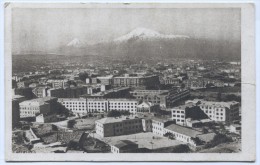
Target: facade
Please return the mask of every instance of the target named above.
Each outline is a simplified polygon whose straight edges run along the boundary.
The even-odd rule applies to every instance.
[[[36,117],[37,114],[41,113],[45,114],[53,112],[56,110],[57,100],[57,98],[51,97],[43,97],[45,98],[41,98],[29,100],[24,101],[20,103],[19,104],[20,112],[20,116],[21,118],[30,117]]]
[[[113,86],[118,87],[139,87],[152,86],[156,86],[160,84],[159,79],[159,77],[155,75],[147,76],[134,76],[124,75],[126,76],[118,77],[114,77],[113,80]]]
[[[24,96],[17,95],[13,95],[12,98],[12,128],[16,127],[17,126],[18,126],[20,119],[20,112],[19,103],[26,100]]]
[[[173,122],[166,119],[157,118],[153,118],[152,121],[152,132],[157,135],[163,136],[164,134],[164,128],[171,124],[173,124]]]
[[[62,104],[66,108],[71,111],[75,114],[84,115],[88,113],[87,102],[87,100],[82,98],[62,98],[58,99],[58,102]]]
[[[203,110],[205,114],[207,114],[210,119],[219,122],[224,122],[227,124],[231,124],[233,121],[238,120],[239,120],[239,103],[234,101],[230,102],[217,102],[200,100],[194,99],[196,100],[190,100],[185,102],[187,103],[191,103],[195,104],[197,103],[199,107]]]
[[[96,78],[100,81],[100,84],[107,85],[112,85],[113,83],[113,75],[109,75],[111,76],[99,77]]]
[[[86,87],[73,87],[71,88],[56,88],[48,89],[47,92],[47,96],[61,98],[79,98],[80,96],[88,93],[88,88]]]
[[[169,90],[135,90],[129,93],[137,99],[149,102],[156,105],[156,104],[161,106],[162,107],[169,107],[173,105],[174,105],[174,103],[190,95],[190,91],[188,90],[184,90],[173,89]]]
[[[128,153],[137,149],[138,149],[138,144],[135,143],[131,141],[127,140],[121,140],[113,144],[111,144],[111,152],[114,153]]]
[[[95,126],[96,132],[99,136],[104,137],[108,137],[115,136],[124,135],[142,132],[143,130],[142,123],[142,119],[135,116],[134,117],[132,116],[130,117],[122,116],[120,117],[108,117],[100,119],[95,122]]]
[[[24,81],[20,81],[22,82],[17,82],[17,88],[25,88],[29,87],[30,82]]]
[[[47,95],[47,90],[50,88],[46,87],[37,87],[32,90],[32,91],[36,97],[40,98],[48,96]]]
[[[157,104],[152,104],[151,102],[143,101],[141,104],[137,105],[137,113],[142,113],[140,114],[144,113],[148,113],[157,112],[155,111],[160,110],[160,106]]]
[[[171,109],[172,116],[172,120],[176,122],[176,124],[181,125],[186,125],[186,119],[185,110],[186,106],[181,106]]]
[[[33,101],[29,100],[27,101],[22,102],[19,104],[20,110],[20,118],[31,117],[35,117],[37,114],[42,113],[49,113],[50,111],[50,107],[49,103],[43,102]]]
[[[176,86],[180,86],[181,82],[180,84],[180,79],[179,78],[169,77],[163,77],[160,79],[160,83],[166,85],[170,84]]]
[[[128,111],[133,114],[137,113],[136,112],[137,106],[139,102],[137,101],[139,100],[131,99],[126,99],[122,98],[114,99],[105,99],[79,98],[60,98],[58,101],[68,109],[72,111],[73,113],[77,114],[84,115],[88,113],[94,113],[98,112],[102,113],[103,112],[107,112],[112,110],[123,111]]]
[[[69,80],[48,80],[47,83],[51,83],[53,88],[63,88],[68,87],[68,83],[67,85],[68,81]]]
[[[196,138],[198,135],[203,134],[203,133],[192,129],[180,126],[175,124],[172,124],[170,125],[166,127],[165,126],[164,133],[163,132],[164,136],[166,133],[172,133],[176,140],[177,140],[190,144],[194,146],[196,146],[196,145],[192,139],[192,138]]]

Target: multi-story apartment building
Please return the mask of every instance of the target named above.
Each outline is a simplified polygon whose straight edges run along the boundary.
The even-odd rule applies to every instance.
[[[72,111],[73,113],[78,114],[84,115],[88,113],[103,112],[107,112],[112,110],[123,111],[128,111],[133,114],[137,113],[136,112],[137,106],[139,102],[138,100],[132,99],[126,99],[122,98],[114,99],[97,99],[87,98],[89,99],[83,98],[60,98],[58,101],[67,108],[67,109]]]
[[[196,100],[189,100],[185,102],[186,104],[191,103],[196,104],[203,110],[205,114],[207,114],[210,119],[216,121],[220,122],[224,122],[227,124],[229,124],[233,122],[234,121],[239,119],[239,103],[235,101],[229,102],[217,102],[200,100],[194,99]]]
[[[190,91],[188,90],[184,90],[172,89],[170,90],[135,90],[131,92],[130,91],[131,95],[137,99],[150,102],[153,104],[156,104],[161,106],[162,107],[169,107],[174,105],[174,103],[190,95]]]
[[[96,132],[99,136],[103,137],[107,137],[123,135],[131,134],[141,132],[143,131],[142,120],[141,118],[135,117],[129,117],[123,116],[121,117],[109,117],[100,119],[95,122],[95,126]]]
[[[137,113],[136,112],[137,106],[139,102],[138,100],[134,99],[126,99],[122,98],[112,99],[93,99],[89,98],[88,100],[87,98],[87,103],[89,112],[94,112],[96,111],[101,112],[105,112],[113,110],[124,111],[128,111],[133,114]]]
[[[75,114],[77,114],[84,115],[88,113],[87,102],[87,100],[82,98],[62,98],[58,99],[58,102],[65,106],[65,108],[66,108],[71,111]]]
[[[155,75],[145,76],[134,76],[124,75],[126,76],[118,77],[114,77],[113,80],[113,86],[118,87],[118,86],[125,87],[141,87],[154,86],[158,86],[160,84],[159,79],[159,77]]]

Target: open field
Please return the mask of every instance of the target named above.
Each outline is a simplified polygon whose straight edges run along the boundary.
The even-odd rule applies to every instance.
[[[171,140],[165,137],[162,137],[155,135],[151,132],[147,132],[145,133],[140,133],[128,135],[124,135],[111,137],[107,137],[103,138],[96,134],[94,134],[94,137],[99,139],[109,144],[114,143],[120,140],[129,140],[134,142],[138,144],[139,146],[139,148],[143,148],[154,149],[166,147],[175,146],[181,144],[185,144],[181,142],[176,140]],[[154,136],[154,140],[153,138]]]

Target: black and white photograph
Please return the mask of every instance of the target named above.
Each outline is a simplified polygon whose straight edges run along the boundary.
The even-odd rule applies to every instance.
[[[6,108],[8,120],[6,129],[8,133],[6,147],[10,149],[8,160],[23,160],[28,155],[27,160],[44,160],[44,154],[49,155],[48,160],[89,160],[96,161],[103,160],[138,161],[159,160],[163,161],[188,160],[208,160],[221,161],[230,159],[251,161],[255,159],[255,129],[254,125],[255,101],[254,70],[252,45],[247,48],[251,41],[246,35],[243,39],[245,27],[252,31],[250,21],[246,24],[243,14],[253,11],[252,6],[242,5],[227,7],[229,5],[201,5],[153,4],[110,4],[62,5],[46,4],[42,6],[25,5],[20,7],[12,4],[7,23],[11,32],[6,41],[9,52],[6,56],[6,65],[9,75],[6,92],[10,95],[6,101],[11,106]],[[245,111],[252,113],[244,115]],[[249,154],[243,159],[243,154]],[[58,159],[51,159],[57,155]],[[163,155],[168,156],[163,160]]]

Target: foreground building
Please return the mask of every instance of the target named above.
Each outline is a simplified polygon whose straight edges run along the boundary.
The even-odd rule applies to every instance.
[[[56,110],[57,100],[57,98],[51,97],[43,97],[45,98],[40,98],[31,100],[27,100],[20,103],[19,104],[20,112],[20,116],[21,118],[30,117],[35,117],[40,113],[46,114],[52,112]]]
[[[120,117],[108,117],[100,119],[95,122],[95,126],[96,132],[99,136],[104,137],[108,137],[115,136],[124,135],[142,132],[143,131],[142,120],[141,118],[135,117],[130,117],[122,116]]]
[[[114,153],[128,153],[136,150],[137,148],[138,150],[138,144],[135,143],[131,141],[127,140],[121,140],[112,144],[111,145],[111,152]]]
[[[217,102],[200,100],[194,99],[196,100],[190,100],[185,102],[186,104],[191,103],[196,104],[203,110],[205,114],[207,114],[210,119],[219,122],[223,122],[227,124],[231,124],[233,121],[238,120],[239,120],[239,102],[234,101],[228,102]]]

